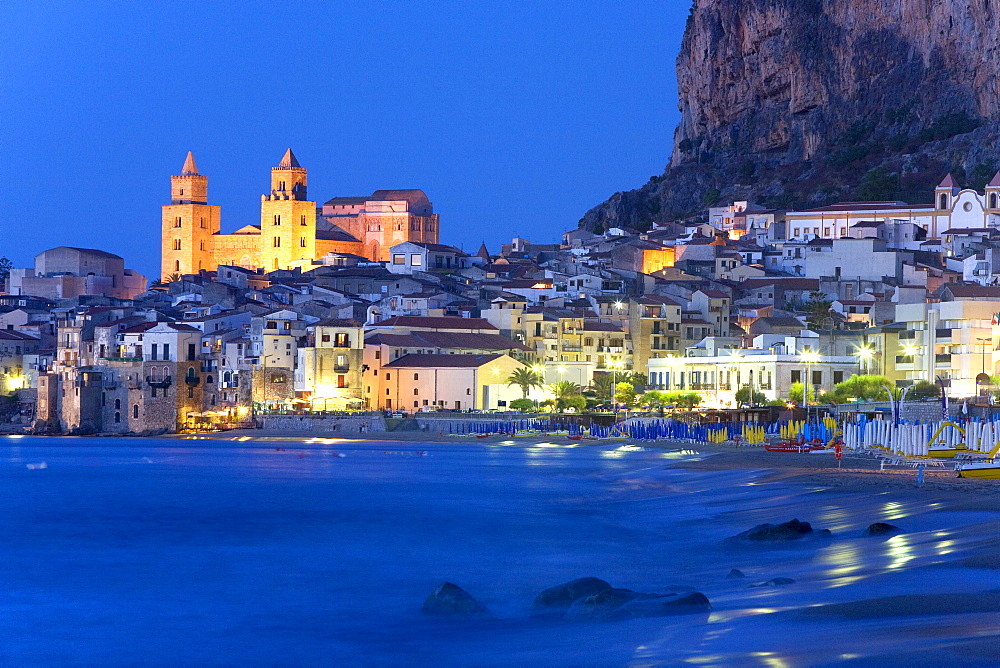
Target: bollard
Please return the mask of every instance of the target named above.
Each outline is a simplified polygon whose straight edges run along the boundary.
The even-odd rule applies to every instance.
[[[923,484],[924,469],[924,465],[925,466],[923,462],[918,464],[917,471],[917,484]]]

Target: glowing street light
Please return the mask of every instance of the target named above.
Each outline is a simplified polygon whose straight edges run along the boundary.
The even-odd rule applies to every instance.
[[[873,359],[875,350],[872,347],[863,345],[856,348],[856,352],[859,359],[859,372],[864,373],[869,372],[869,362]]]
[[[819,361],[820,356],[816,351],[809,350],[801,353],[800,356],[806,364],[806,381],[803,385],[803,400],[805,405],[806,417],[806,422],[808,425],[809,415],[809,390],[812,385],[811,368],[813,364]],[[816,395],[815,389],[813,389],[813,395]]]

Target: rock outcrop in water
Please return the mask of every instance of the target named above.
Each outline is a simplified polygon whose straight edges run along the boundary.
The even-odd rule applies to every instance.
[[[701,592],[675,593],[644,593],[615,588],[608,583],[597,578],[589,577],[571,581],[545,590],[536,597],[532,610],[533,616],[559,618],[575,621],[613,621],[643,617],[656,617],[703,613],[711,610],[710,600]]]
[[[733,537],[728,538],[726,542],[783,542],[800,540],[805,538],[826,537],[831,535],[829,530],[814,531],[810,523],[793,519],[787,522],[776,525],[767,523],[758,525]]]
[[[446,582],[441,585],[425,600],[422,610],[424,614],[438,616],[491,616],[488,610],[466,591],[453,583]]]
[[[904,532],[901,528],[888,523],[878,522],[868,526],[862,535],[866,537],[874,537],[893,536]]]
[[[950,170],[962,184],[981,188],[1000,165],[995,143],[1000,137],[1000,2],[989,0],[695,0],[676,63],[681,116],[666,171],[637,190],[618,193],[583,216],[581,227],[599,231],[618,224],[645,229],[653,222],[704,213],[704,207],[736,200],[750,200],[781,208],[816,205],[840,199],[889,199],[920,200]]]

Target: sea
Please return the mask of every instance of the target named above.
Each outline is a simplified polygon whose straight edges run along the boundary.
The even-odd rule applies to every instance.
[[[975,665],[1000,663],[1000,569],[980,563],[996,556],[1000,513],[950,506],[933,495],[883,490],[839,494],[815,485],[771,480],[757,470],[710,471],[676,466],[712,456],[681,445],[669,450],[624,442],[589,444],[559,440],[413,442],[254,438],[240,440],[0,437],[0,665],[341,666],[650,666]],[[532,599],[546,588],[589,575],[638,592],[698,590],[710,598],[711,613],[599,622],[532,618]],[[832,532],[831,537],[778,546],[733,544],[724,540],[762,522],[779,523],[795,518]],[[494,615],[486,620],[424,616],[423,601],[444,581],[463,587]],[[890,537],[862,537],[863,530],[873,522],[890,522],[906,532]]]

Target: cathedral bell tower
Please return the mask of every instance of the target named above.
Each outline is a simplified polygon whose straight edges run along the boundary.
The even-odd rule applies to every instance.
[[[298,267],[307,267],[315,257],[316,223],[316,204],[307,199],[307,170],[301,166],[289,147],[277,166],[271,171],[271,192],[261,197],[261,230],[260,263],[265,271]]]
[[[171,204],[162,206],[161,249],[161,278],[176,274],[191,274],[199,271],[216,269],[213,255],[212,236],[220,231],[221,207],[208,205],[208,180],[206,176],[200,175],[192,153],[189,150],[180,174],[171,176]]]

